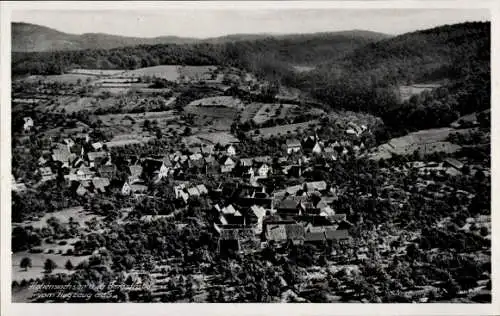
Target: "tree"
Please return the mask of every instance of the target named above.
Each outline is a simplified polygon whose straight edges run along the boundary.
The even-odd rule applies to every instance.
[[[30,258],[26,257],[25,257],[21,260],[20,265],[20,267],[24,269],[26,271],[27,271],[29,267],[30,269],[32,266],[32,262]]]
[[[51,273],[57,266],[55,262],[50,259],[47,259],[44,264],[44,267],[45,273]]]
[[[68,270],[72,270],[74,267],[70,260],[68,259],[65,265],[65,268]]]

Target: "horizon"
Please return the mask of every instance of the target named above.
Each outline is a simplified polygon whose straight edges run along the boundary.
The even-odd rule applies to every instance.
[[[170,36],[197,39],[204,39],[234,35],[266,35],[275,36],[301,34],[359,31],[369,31],[394,36],[444,25],[468,22],[486,22],[491,20],[490,11],[485,9],[335,9],[319,10],[315,9],[299,10],[295,9],[283,10],[262,9],[252,10],[231,9],[217,10],[195,10],[178,9],[165,12],[156,12],[144,10],[136,12],[102,10],[98,11],[30,10],[13,10],[11,23],[28,23],[50,28],[64,33],[78,35],[96,33],[128,37],[151,38]],[[194,21],[198,26],[192,27]],[[228,28],[234,32],[226,32]]]

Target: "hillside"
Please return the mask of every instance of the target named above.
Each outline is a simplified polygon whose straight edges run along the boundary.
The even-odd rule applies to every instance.
[[[315,71],[309,72],[295,79],[294,84],[307,91],[322,101],[333,106],[359,111],[367,111],[384,117],[384,121],[390,125],[409,128],[429,128],[447,125],[461,115],[490,108],[490,23],[473,22],[438,27],[431,29],[409,33],[372,43],[357,49],[342,58],[328,62],[316,67]],[[401,85],[433,83],[445,84],[441,87],[403,101],[399,99],[398,92]],[[439,113],[448,113],[445,117]]]
[[[167,36],[151,38],[141,38],[112,35],[100,33],[88,33],[80,35],[64,33],[47,27],[27,23],[15,22],[12,25],[12,51],[16,52],[57,51],[91,49],[109,49],[127,46],[163,44],[173,43],[180,44],[197,42],[196,39],[171,36]]]

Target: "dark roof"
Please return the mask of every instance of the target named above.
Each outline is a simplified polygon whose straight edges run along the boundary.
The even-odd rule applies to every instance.
[[[295,209],[297,206],[297,202],[292,199],[284,199],[280,201],[279,202],[277,208],[282,209]]]
[[[324,232],[306,232],[305,235],[305,241],[322,241],[326,240],[326,237]]]
[[[285,226],[287,239],[296,240],[304,240],[305,232],[304,228],[302,225],[298,224],[291,224]]]
[[[350,238],[349,234],[347,230],[336,230],[329,228],[328,227],[325,231],[326,238],[329,240],[339,240],[348,239]]]

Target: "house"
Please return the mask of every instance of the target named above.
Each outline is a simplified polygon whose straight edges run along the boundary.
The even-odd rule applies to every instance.
[[[285,228],[287,240],[291,241],[294,244],[303,244],[305,239],[305,230],[303,225],[299,224],[288,224],[284,226],[286,227]]]
[[[68,138],[66,138],[65,137],[64,142],[68,148],[69,149],[71,149],[75,144],[75,143],[72,139]]]
[[[198,161],[202,159],[203,157],[201,153],[195,153],[191,155],[190,154],[189,159],[192,161]]]
[[[201,195],[203,195],[208,194],[208,190],[204,184],[200,184],[202,185],[197,185],[196,187],[200,194]]]
[[[77,195],[82,196],[83,196],[89,192],[87,190],[83,184],[79,184],[75,192],[76,192]]]
[[[95,190],[95,192],[100,193],[104,193],[106,192],[106,188],[110,185],[110,182],[108,178],[100,177],[96,177],[92,179],[92,184]]]
[[[50,167],[41,167],[43,168],[39,168],[39,172],[42,177],[50,177],[54,175]]]
[[[327,189],[327,183],[324,181],[317,181],[313,182],[307,182],[306,184],[308,191],[326,191]]]
[[[110,179],[114,177],[116,173],[116,166],[112,164],[113,165],[105,165],[101,166],[98,170],[99,175],[102,177]]]
[[[249,212],[248,213],[250,220],[252,223],[257,224],[256,229],[256,233],[260,233],[262,230],[262,223],[263,219],[266,215],[266,211],[263,207],[255,205],[252,205]]]
[[[225,152],[228,156],[232,157],[230,156],[234,156],[236,155],[236,151],[235,147],[231,144],[230,144],[225,147]]]
[[[300,208],[298,207],[298,203],[294,200],[290,198],[285,198],[277,203],[276,207],[275,207],[278,213],[283,215],[290,214],[300,214]]]
[[[270,241],[279,242],[284,242],[288,239],[287,238],[286,224],[267,224],[266,227],[265,236],[266,240]]]
[[[46,164],[47,162],[47,161],[42,155],[38,160],[38,164],[42,166]]]
[[[286,141],[287,153],[287,154],[291,154],[300,151],[302,147],[300,141],[296,139],[289,139]]]
[[[117,180],[113,180],[110,184],[110,186],[118,190],[121,195],[126,196],[130,195],[131,191],[131,189],[130,184],[126,181]]]
[[[24,117],[24,123],[23,128],[25,132],[27,132],[31,130],[31,129],[34,125],[34,123],[31,117]]]
[[[457,170],[461,171],[463,169],[464,165],[465,164],[461,162],[456,159],[452,158],[448,158],[444,159],[444,164],[447,165],[448,165],[456,169]]]
[[[201,148],[201,152],[205,155],[211,155],[215,152],[214,151],[215,146],[213,145],[203,145]]]
[[[253,164],[253,159],[251,158],[241,158],[239,161],[239,166],[246,167],[251,167]]]
[[[190,197],[199,196],[200,194],[200,193],[196,187],[191,187],[187,189],[187,191]]]
[[[257,177],[262,178],[267,178],[270,170],[270,166],[263,162],[259,162],[255,164],[256,175]]]
[[[149,177],[153,178],[157,180],[161,180],[163,178],[168,176],[169,172],[169,168],[165,166],[163,160],[147,158],[146,160],[145,158],[142,164],[143,168],[143,172]]]
[[[226,157],[221,160],[221,171],[222,173],[226,173],[230,172],[234,169],[235,165],[235,163],[230,157]]]
[[[99,151],[103,148],[103,144],[100,142],[96,142],[91,145],[92,147],[95,151]]]
[[[89,152],[88,151],[87,156],[89,163],[90,167],[96,167],[105,164],[109,159],[109,155],[107,152],[101,151],[97,151],[99,152]]]
[[[69,167],[69,158],[71,154],[71,153],[67,147],[61,148],[60,147],[55,149],[52,152],[52,160],[61,162],[63,165],[63,167]]]
[[[320,143],[318,142],[316,142],[313,147],[312,149],[312,153],[317,154],[321,154],[322,152],[322,147]]]
[[[131,184],[137,181],[139,181],[142,175],[143,169],[143,167],[139,165],[132,165],[128,167],[129,171],[129,175],[128,179]]]
[[[78,140],[82,141],[86,143],[90,142],[90,137],[88,133],[78,133],[75,135],[75,139]]]
[[[130,184],[130,189],[131,193],[138,194],[140,194],[146,192],[148,189],[147,184],[146,186],[144,182],[136,182],[132,184]]]

